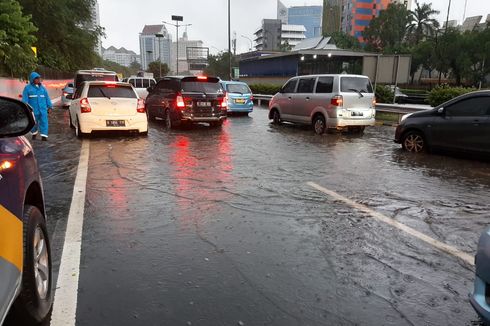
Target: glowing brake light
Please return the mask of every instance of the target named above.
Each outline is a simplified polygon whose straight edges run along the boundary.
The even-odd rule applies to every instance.
[[[209,78],[206,76],[197,76],[197,79],[200,80],[206,80]]]
[[[69,94],[67,92],[63,92],[63,96],[67,97],[66,96]]]
[[[80,101],[80,105],[81,113],[89,113],[91,112],[91,108],[89,102],[87,98],[82,98]]]
[[[338,95],[339,96],[334,96],[331,100],[331,105],[339,107],[343,106],[343,97]]]
[[[109,84],[105,86],[108,88],[116,88],[116,85],[114,84]]]
[[[138,113],[146,113],[145,105],[145,101],[142,99],[138,99],[137,110]]]
[[[227,109],[228,105],[228,96],[226,95],[222,98],[222,102],[220,104],[221,109]]]
[[[180,95],[178,95],[176,99],[176,107],[182,109],[186,108],[185,107],[185,103],[183,97]]]
[[[13,168],[15,165],[14,161],[6,160],[0,162],[0,172],[3,172]]]

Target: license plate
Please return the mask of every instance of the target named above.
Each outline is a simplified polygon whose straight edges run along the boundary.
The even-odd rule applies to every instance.
[[[246,100],[244,99],[235,99],[235,103],[240,104],[245,104]]]
[[[106,120],[106,126],[109,127],[125,127],[125,120]]]
[[[351,112],[351,116],[363,116],[363,113],[361,112],[357,112],[353,111],[355,112]]]
[[[211,102],[205,101],[198,101],[197,104],[198,107],[211,107]]]

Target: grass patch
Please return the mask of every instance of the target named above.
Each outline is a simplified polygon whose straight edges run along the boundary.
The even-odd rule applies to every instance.
[[[402,115],[397,113],[381,112],[377,112],[376,115],[376,120],[383,121],[393,122],[398,123],[400,118],[400,115]]]

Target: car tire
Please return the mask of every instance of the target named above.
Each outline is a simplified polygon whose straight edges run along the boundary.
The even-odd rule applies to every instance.
[[[71,129],[75,129],[75,127],[72,120],[71,114],[69,112],[69,121],[70,127]]]
[[[278,125],[281,123],[281,119],[279,111],[276,109],[275,108],[272,112],[272,118],[273,124]]]
[[[418,153],[423,152],[427,150],[427,145],[425,139],[425,138],[421,132],[417,131],[410,131],[403,135],[402,140],[402,145],[403,149],[409,152],[416,153]]]
[[[22,289],[14,304],[14,313],[20,317],[27,324],[36,324],[42,322],[48,315],[51,310],[53,301],[52,274],[52,266],[50,244],[45,220],[40,210],[36,206],[26,205],[24,209],[23,222],[24,256],[22,282]]]
[[[155,116],[153,116],[150,112],[149,108],[146,106],[145,105],[145,110],[147,114],[147,117],[149,121],[153,121],[157,120],[155,118]]]
[[[223,121],[219,121],[217,122],[211,122],[210,125],[211,127],[215,127],[217,128],[222,127],[223,123]]]
[[[75,133],[78,138],[84,138],[86,135],[86,133],[83,133],[81,130],[79,121],[77,121],[77,124],[75,128]]]
[[[319,135],[321,135],[325,133],[327,128],[326,127],[326,122],[324,117],[322,114],[318,114],[314,117],[313,122],[313,128],[315,133]]]

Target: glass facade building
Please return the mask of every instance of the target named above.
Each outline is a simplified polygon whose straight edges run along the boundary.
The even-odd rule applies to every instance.
[[[288,8],[288,24],[293,25],[301,25],[305,26],[306,30],[305,34],[307,38],[317,37],[322,35],[322,24],[323,6],[296,6]]]

